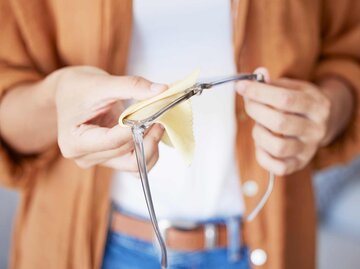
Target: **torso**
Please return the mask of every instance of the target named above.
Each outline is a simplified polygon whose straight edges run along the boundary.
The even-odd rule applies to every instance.
[[[235,93],[231,84],[207,92],[199,97],[193,98],[193,123],[196,146],[193,164],[189,168],[173,148],[160,144],[160,159],[149,175],[155,208],[160,218],[197,220],[232,215],[239,215],[244,211],[235,161],[235,137],[236,133],[235,112]],[[214,78],[235,73],[231,32],[231,17],[230,2],[221,0],[207,1],[157,1],[134,1],[134,27],[129,66],[129,74],[143,76],[154,81],[171,82],[183,77],[195,69],[200,69],[202,78]],[[130,174],[117,172],[114,177],[112,197],[116,204],[134,213],[144,216],[148,215],[139,179]]]

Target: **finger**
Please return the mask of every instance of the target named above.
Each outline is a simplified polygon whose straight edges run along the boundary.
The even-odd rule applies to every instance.
[[[107,107],[104,108],[104,113],[103,113],[96,117],[91,119],[91,120],[84,123],[88,124],[97,125],[101,127],[105,127],[109,128],[113,127],[118,124],[118,121],[119,117],[124,110],[125,106],[123,101],[117,101]]]
[[[159,152],[157,149],[148,161],[147,163],[147,167],[148,171],[151,171],[152,169],[155,165],[159,159]]]
[[[302,91],[293,90],[267,84],[255,82],[245,81],[238,81],[237,84],[237,90],[244,98],[273,107],[279,110],[308,116],[316,110],[315,103],[312,99],[310,95],[306,94]]]
[[[265,83],[270,83],[270,74],[267,68],[263,67],[261,67],[257,68],[254,72],[256,74],[262,74],[264,77]]]
[[[279,87],[291,89],[296,90],[301,90],[305,89],[311,85],[310,83],[300,80],[287,78],[283,77],[272,81],[271,84],[271,85]],[[306,84],[306,88],[305,86]]]
[[[310,162],[313,157],[316,153],[319,147],[319,145],[317,144],[313,144],[309,143],[311,144],[306,144],[304,149],[297,157],[298,160],[303,164],[301,168]]]
[[[157,161],[159,156],[158,149],[158,144],[162,137],[164,130],[160,125],[154,125],[148,133],[144,138],[143,142],[145,154],[146,163],[149,169],[151,169]],[[132,172],[137,172],[138,168],[137,163],[135,151],[132,152],[132,153],[122,157],[119,157],[108,160],[103,163],[105,165],[121,171]]]
[[[306,116],[315,122],[320,123],[326,121],[329,115],[330,108],[331,104],[328,98],[325,97],[323,92],[316,86],[311,83],[298,80],[285,78],[281,78],[271,83],[272,85],[285,88],[301,90],[304,96],[304,102],[308,102],[305,106],[308,110]]]
[[[151,97],[155,96],[167,89],[167,85],[152,82],[141,77],[135,76],[106,76],[98,79],[102,80],[98,82],[102,89],[100,92],[98,87],[94,87],[94,90],[88,96],[93,100],[101,100],[101,103],[94,104],[95,107],[101,107],[103,103],[107,103],[110,100],[114,100],[133,99],[140,100],[147,99]]]
[[[159,143],[162,138],[163,135],[165,130],[163,126],[161,124],[157,123],[155,124],[153,124],[146,132],[144,137],[146,140],[146,138],[154,140],[157,143]]]
[[[100,164],[111,168],[112,168],[119,171],[125,172],[138,173],[139,171],[135,151],[132,151],[132,152],[125,155],[110,159],[103,162]],[[151,146],[146,146],[145,153],[145,160],[148,171],[154,166],[158,159],[159,154],[158,153],[158,149]]]
[[[130,173],[135,177],[140,178],[137,162],[135,153],[134,151],[132,152],[122,156],[105,161],[99,164],[99,165],[111,168],[122,172],[126,172]],[[158,151],[157,151],[150,155],[149,154],[146,164],[148,173],[151,169],[152,169],[157,162],[159,158],[159,154]]]
[[[256,156],[257,160],[262,167],[267,170],[279,176],[282,176],[287,175],[296,171],[301,168],[298,159],[294,158],[292,158],[276,159],[260,148],[256,148]]]
[[[81,156],[87,154],[105,151],[120,148],[131,140],[131,132],[129,128],[125,128],[117,125],[112,128],[107,128],[91,125],[83,124],[76,128],[75,130],[71,131],[70,136],[59,136],[59,145],[67,145],[67,149],[62,147],[62,152],[65,157],[72,158],[76,158]],[[64,143],[61,141],[66,139],[68,143]]]
[[[146,136],[145,134],[143,145],[144,143],[144,148],[146,160],[146,164],[147,164],[149,170],[152,168],[157,161],[159,156],[158,147],[160,141],[164,133],[164,129],[160,124],[156,124],[151,127],[151,129]]]
[[[137,160],[136,159],[135,151],[130,152],[124,155],[109,159],[99,163],[100,165],[104,166],[123,172],[138,172]]]
[[[294,157],[298,155],[302,152],[304,148],[304,144],[298,140],[294,138],[288,137],[279,137],[272,133],[267,129],[257,124],[256,124],[253,129],[252,133],[256,146],[262,149],[271,155],[275,157],[280,158]]]
[[[119,162],[127,162],[131,165],[127,168],[127,171],[133,170],[137,171],[137,166],[131,163],[136,159],[133,151],[134,149],[134,145],[132,141],[129,142],[119,148],[102,152],[95,153],[81,156],[82,157],[75,158],[75,163],[82,168],[86,169],[99,164],[105,164],[103,163],[111,164],[113,169]],[[149,171],[154,166],[158,159],[158,154],[149,154],[148,162],[147,166]],[[118,169],[125,169],[126,165],[121,166],[117,166]],[[145,136],[149,132],[151,128],[146,130]],[[113,159],[117,159],[113,162],[107,162]],[[124,159],[120,157],[125,156]]]
[[[258,123],[263,126],[275,133],[280,135],[291,136],[295,137],[302,140],[305,140],[312,136],[313,130],[317,130],[315,124],[308,119],[297,115],[283,113],[272,108],[255,102],[249,101],[245,101],[245,108],[248,115]]]
[[[81,125],[74,133],[72,139],[72,145],[71,152],[68,157],[75,158],[82,158],[83,156],[92,155],[92,160],[97,159],[109,159],[115,156],[111,156],[118,154],[118,155],[126,153],[128,151],[133,149],[133,145],[131,132],[129,128],[125,128],[117,125],[112,128],[105,128],[97,126],[91,125]],[[144,135],[150,132],[151,128],[145,129]],[[66,157],[64,153],[62,154]]]
[[[132,141],[131,141],[118,148],[114,149],[85,155],[75,158],[75,161],[80,167],[84,168],[88,168],[114,158],[122,156],[132,152],[134,149],[134,145]]]

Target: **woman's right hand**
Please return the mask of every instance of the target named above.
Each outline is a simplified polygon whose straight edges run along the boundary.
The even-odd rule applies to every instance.
[[[158,94],[167,88],[166,85],[153,83],[141,77],[121,76],[113,76],[100,69],[92,67],[70,67],[58,71],[57,86],[55,92],[55,101],[57,112],[58,134],[58,144],[64,157],[73,160],[82,168],[87,168],[101,164],[122,171],[137,172],[137,163],[130,129],[118,126],[118,119],[123,109],[122,101],[130,99],[143,100]],[[145,133],[144,142],[148,168],[152,168],[158,159],[158,144],[164,132],[162,126],[156,124]]]

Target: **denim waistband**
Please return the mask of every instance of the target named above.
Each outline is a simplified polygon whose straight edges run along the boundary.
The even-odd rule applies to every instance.
[[[239,260],[241,257],[240,253],[243,246],[242,247],[241,241],[242,243],[241,233],[242,217],[238,215],[234,215],[236,216],[215,217],[202,220],[192,221],[194,220],[185,220],[197,225],[216,224],[222,224],[226,225],[227,229],[228,245],[228,251],[229,259],[233,261]],[[120,206],[113,203],[112,206],[112,210],[120,212],[125,215],[139,220],[146,221],[150,221],[150,218],[144,217],[132,212],[125,209]]]

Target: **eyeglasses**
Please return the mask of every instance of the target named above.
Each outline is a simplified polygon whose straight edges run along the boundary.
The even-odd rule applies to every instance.
[[[264,82],[264,76],[261,74],[240,74],[229,77],[209,83],[198,83],[189,88],[184,91],[184,94],[172,101],[168,104],[152,115],[144,119],[138,120],[123,119],[124,124],[131,127],[133,139],[135,147],[135,151],[140,178],[149,214],[161,251],[161,264],[162,268],[167,268],[167,252],[166,245],[159,228],[158,222],[154,208],[152,198],[148,177],[144,147],[143,142],[144,134],[145,130],[151,126],[155,121],[158,118],[177,105],[189,99],[194,96],[202,94],[204,90],[210,89],[215,86],[235,81],[244,80],[251,80],[260,82]],[[248,215],[244,217],[244,221],[251,221],[256,217],[267,201],[273,189],[275,179],[275,175],[269,172],[268,183],[267,189],[257,206]]]

